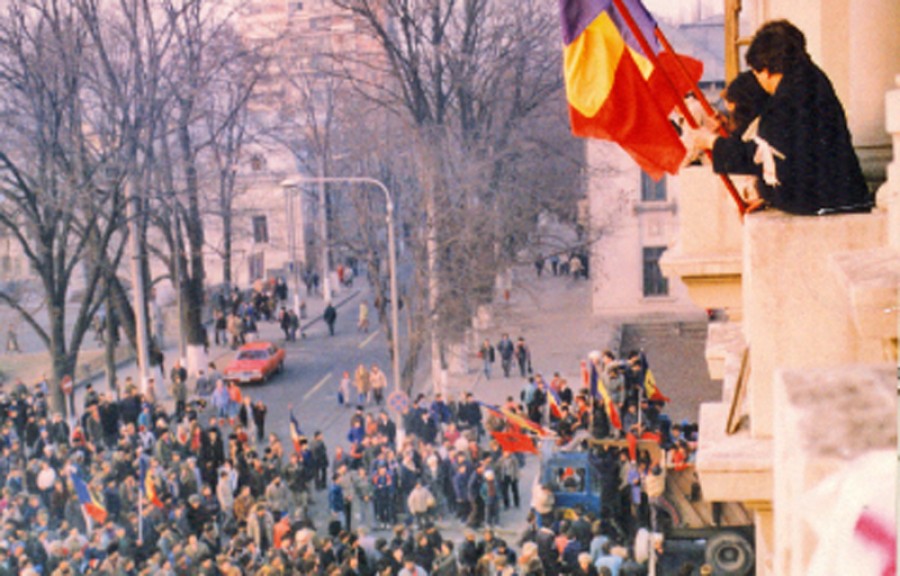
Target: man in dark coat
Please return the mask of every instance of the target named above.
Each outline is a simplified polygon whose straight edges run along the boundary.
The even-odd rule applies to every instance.
[[[334,328],[337,316],[337,312],[335,308],[329,300],[323,314],[323,318],[326,323],[328,327],[330,336],[334,336]]]
[[[734,134],[726,138],[717,137],[711,132],[701,132],[697,140],[701,148],[712,148],[714,170],[718,172],[757,175],[760,195],[771,206],[788,213],[800,215],[819,215],[848,212],[868,212],[874,203],[854,151],[843,108],[828,78],[812,61],[807,52],[804,34],[786,20],[768,22],[758,30],[746,54],[746,60],[762,89],[770,95],[759,116],[743,134]]]

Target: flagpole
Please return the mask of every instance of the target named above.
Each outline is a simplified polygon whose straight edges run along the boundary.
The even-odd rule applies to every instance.
[[[139,515],[138,536],[138,540],[143,543],[143,486],[139,486],[139,496],[138,507]]]
[[[672,54],[682,75],[690,82],[697,99],[708,116],[715,117],[716,113],[697,84],[688,72],[679,54],[675,52],[664,33],[658,25],[654,30],[655,37],[659,40],[662,45],[664,50]],[[717,131],[722,136],[728,136],[728,131],[720,124]]]
[[[640,28],[635,21],[631,13],[622,0],[612,0],[616,8],[631,31],[635,36],[643,51],[653,64],[660,72],[671,90],[676,96],[676,104],[691,128],[696,129],[700,127],[685,103],[682,96],[672,81],[664,67],[660,66],[659,60]],[[738,208],[741,218],[747,211],[747,204],[741,197],[733,183],[727,174],[721,173],[719,176]],[[705,150],[707,157],[712,161],[712,154],[711,150]],[[658,25],[654,29],[659,30]]]

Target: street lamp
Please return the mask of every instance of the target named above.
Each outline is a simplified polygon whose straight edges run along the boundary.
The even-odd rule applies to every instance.
[[[384,183],[377,179],[366,177],[320,177],[294,176],[283,181],[281,185],[285,188],[291,188],[306,183],[323,185],[327,183],[356,183],[373,185],[377,187],[383,192],[386,202],[386,222],[388,230],[388,248],[389,256],[388,260],[390,281],[391,307],[391,319],[393,335],[392,344],[392,366],[394,385],[395,390],[400,390],[399,320],[399,312],[396,264],[396,245],[393,216],[394,212],[394,205],[390,192]]]

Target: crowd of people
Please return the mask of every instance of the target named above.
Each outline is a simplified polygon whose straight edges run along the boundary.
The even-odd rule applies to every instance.
[[[526,456],[521,451],[504,449],[492,433],[515,425],[503,414],[515,414],[555,431],[560,443],[576,438],[580,427],[597,438],[654,431],[665,446],[685,446],[692,431],[678,425],[666,427],[661,412],[645,405],[641,425],[631,416],[642,401],[629,369],[640,362],[617,361],[609,354],[595,365],[625,411],[623,432],[603,432],[600,406],[588,386],[574,394],[558,375],[548,384],[525,363],[526,385],[519,398],[489,410],[469,392],[458,399],[417,395],[396,422],[384,405],[385,374],[376,366],[359,365],[352,378],[346,372],[340,388],[349,414],[346,442],[328,449],[321,431],[306,436],[292,416],[290,443],[286,447],[275,432],[266,433],[266,406],[250,400],[236,385],[208,384],[217,378],[214,365],[195,390],[211,396],[179,404],[171,412],[128,382],[121,399],[89,389],[84,393],[82,416],[71,426],[60,414],[50,414],[45,382],[30,388],[20,383],[0,396],[0,574],[165,574],[366,574],[523,574],[639,574],[644,568],[628,551],[638,529],[650,525],[658,507],[658,464],[625,449],[609,448],[599,453],[605,472],[607,506],[603,511],[569,510],[565,515],[554,508],[552,486],[534,486],[527,529],[512,543],[495,534],[508,510],[523,508],[522,471]],[[466,537],[457,543],[442,536],[441,530],[464,528]],[[562,402],[554,411],[544,390],[552,390]],[[83,478],[89,496],[79,493],[75,478]],[[172,369],[173,382],[184,378],[178,365]]]

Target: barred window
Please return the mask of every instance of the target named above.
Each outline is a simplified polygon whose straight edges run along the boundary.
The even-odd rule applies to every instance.
[[[659,260],[667,247],[643,247],[643,293],[645,297],[662,296],[668,296],[668,280],[663,276],[662,271],[659,265]]]

